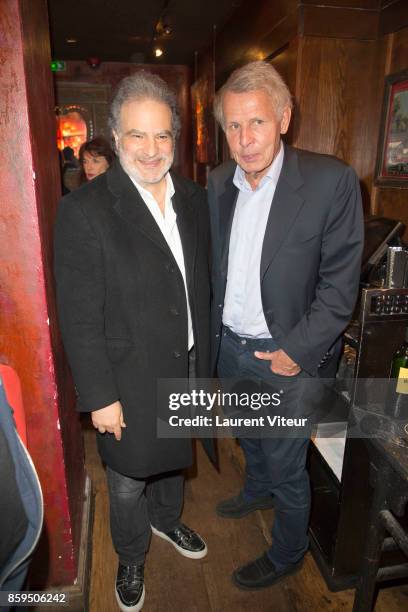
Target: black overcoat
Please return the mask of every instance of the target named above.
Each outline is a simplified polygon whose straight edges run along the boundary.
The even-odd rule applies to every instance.
[[[119,163],[115,162],[108,171],[62,199],[58,210],[55,235],[55,271],[60,328],[77,390],[79,411],[94,411],[120,399],[127,427],[122,430],[122,440],[117,442],[112,434],[98,434],[98,447],[103,461],[113,469],[126,475],[142,478],[159,473],[189,466],[192,461],[191,441],[187,439],[171,439],[157,438],[157,378],[187,378],[188,371],[187,309],[182,275],[161,231],[135,187]],[[210,299],[208,259],[209,227],[205,190],[192,182],[171,173],[175,189],[173,201],[184,254],[188,291],[195,340],[197,376],[209,377],[209,313]]]

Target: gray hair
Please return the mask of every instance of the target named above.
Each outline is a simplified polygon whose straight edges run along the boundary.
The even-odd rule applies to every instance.
[[[289,90],[283,79],[272,65],[264,61],[255,61],[247,64],[233,72],[222,87],[217,91],[214,101],[214,114],[216,119],[224,130],[225,124],[223,110],[223,99],[226,92],[243,93],[258,90],[263,90],[270,96],[278,122],[280,121],[285,107],[293,108],[292,98]]]
[[[141,70],[129,76],[121,80],[112,98],[108,123],[111,130],[117,133],[120,131],[120,116],[123,105],[129,102],[150,99],[164,104],[170,108],[172,117],[172,135],[175,140],[180,132],[181,124],[178,109],[176,94],[160,76]]]

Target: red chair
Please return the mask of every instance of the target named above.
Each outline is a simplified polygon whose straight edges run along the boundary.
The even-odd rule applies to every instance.
[[[22,397],[21,386],[19,378],[15,370],[11,367],[6,365],[0,364],[0,376],[2,380],[7,400],[13,410],[17,430],[22,441],[27,448],[27,436],[25,415]]]
[[[1,514],[0,527],[1,554],[0,571],[0,591],[18,591],[23,590],[27,575],[29,565],[41,534],[44,514],[44,506],[41,486],[34,465],[26,447],[26,427],[20,382],[16,372],[10,366],[0,365],[1,382],[0,387],[0,499]],[[9,610],[9,607],[0,606],[0,611]]]

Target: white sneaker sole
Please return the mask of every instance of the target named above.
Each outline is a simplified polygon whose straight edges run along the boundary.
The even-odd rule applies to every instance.
[[[196,552],[189,551],[182,548],[175,543],[163,532],[158,531],[156,528],[151,525],[151,529],[154,534],[163,539],[169,542],[179,553],[185,557],[192,559],[199,559],[204,558],[207,554],[207,548],[206,543],[204,549],[200,551]]]
[[[118,606],[122,612],[138,612],[143,609],[142,608],[144,604],[145,596],[145,587],[143,584],[143,590],[141,598],[137,604],[133,606],[125,606],[121,600],[120,599],[116,590],[115,588],[115,594]]]

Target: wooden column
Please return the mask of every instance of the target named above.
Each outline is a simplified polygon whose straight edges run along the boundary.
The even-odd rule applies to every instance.
[[[50,47],[46,0],[1,0],[0,5],[0,93],[0,361],[14,367],[21,379],[27,422],[28,447],[38,471],[44,494],[45,510],[45,523],[40,545],[32,565],[32,584],[41,589],[59,585],[72,585],[77,577],[83,512],[85,479],[83,445],[78,417],[73,408],[72,394],[57,330],[52,275],[52,230],[56,207],[60,194],[60,181],[56,143],[53,86],[50,68]]]

